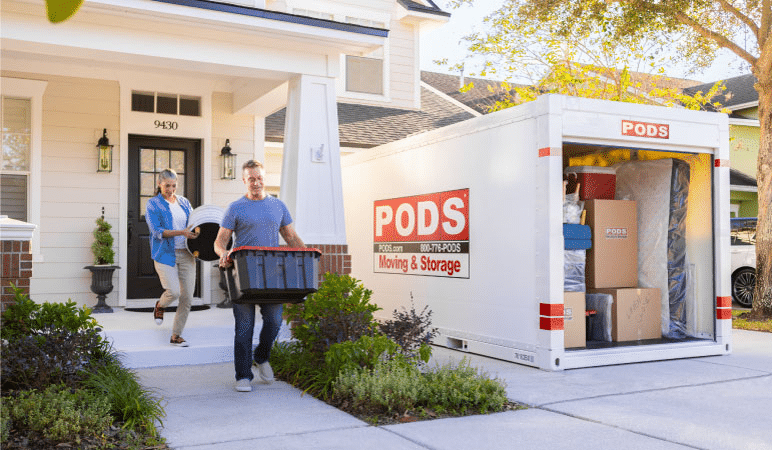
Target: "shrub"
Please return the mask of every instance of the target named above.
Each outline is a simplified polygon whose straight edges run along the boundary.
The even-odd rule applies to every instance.
[[[403,364],[396,360],[379,362],[373,369],[359,368],[348,368],[343,371],[334,383],[332,397],[336,403],[348,405],[349,409],[358,414],[365,415],[413,411],[433,411],[440,414],[461,415],[471,412],[482,413],[501,411],[507,401],[504,385],[498,380],[492,379],[474,368],[464,359],[457,367],[447,365],[434,368],[422,373],[416,366]]]
[[[396,363],[388,361],[381,361],[371,370],[364,370],[360,368],[349,368],[344,370],[334,383],[333,396],[336,402],[348,404],[350,409],[362,415],[370,415],[397,412],[401,413],[415,408],[417,403],[425,396],[422,392],[425,388],[425,383],[418,368],[414,366]]]
[[[106,399],[95,396],[85,391],[71,390],[63,385],[53,385],[42,391],[35,391],[22,392],[16,397],[4,397],[3,402],[3,409],[7,410],[4,414],[15,429],[26,430],[31,433],[40,435],[44,438],[54,442],[77,442],[81,436],[101,436],[113,421],[109,413],[109,405]]]
[[[114,239],[110,231],[112,227],[102,216],[96,219],[97,226],[93,232],[94,240],[91,248],[94,256],[94,264],[97,265],[114,264],[114,251],[112,247]]]
[[[333,344],[357,339],[365,335],[372,335],[377,325],[372,314],[381,308],[368,302],[373,292],[363,287],[360,281],[349,276],[326,273],[325,280],[321,283],[317,292],[308,296],[304,303],[288,305],[285,310],[287,320],[294,323],[292,328],[294,336],[304,348],[322,354]]]
[[[411,293],[411,306],[410,311],[403,307],[401,311],[393,310],[393,319],[387,321],[379,325],[379,330],[399,345],[402,354],[409,358],[419,358],[426,363],[431,355],[431,349],[430,345],[438,330],[431,327],[431,319],[432,311],[428,309],[428,305],[423,308],[420,312],[416,312]]]
[[[116,420],[124,422],[124,428],[146,431],[153,436],[157,436],[156,423],[162,424],[161,420],[165,415],[165,411],[159,400],[155,398],[151,392],[140,385],[134,372],[121,366],[117,361],[104,365],[85,379],[83,385],[89,390],[106,399],[109,405],[109,411]]]
[[[484,413],[501,410],[507,401],[505,386],[497,379],[493,379],[469,365],[469,361],[465,357],[455,368],[449,364],[432,369],[424,374],[427,385],[426,394],[430,407],[437,412],[452,412],[456,414],[464,414],[468,412]]]
[[[96,331],[90,330],[72,332],[64,329],[46,329],[41,334],[24,336],[14,340],[2,343],[2,354],[0,358],[0,372],[2,372],[2,391],[36,389],[41,390],[52,384],[64,384],[70,387],[76,387],[88,371],[92,370],[104,361],[113,357],[109,352],[108,345]]]
[[[11,284],[14,294],[14,303],[10,304],[2,315],[2,328],[0,332],[0,337],[5,340],[12,341],[23,336],[38,335],[43,334],[51,330],[67,330],[71,332],[76,332],[84,330],[98,330],[98,323],[91,315],[91,310],[85,306],[78,308],[76,303],[70,299],[65,303],[48,303],[38,304],[33,301],[20,289]]]

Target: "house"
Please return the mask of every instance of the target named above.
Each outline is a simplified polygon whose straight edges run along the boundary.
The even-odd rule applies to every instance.
[[[107,305],[122,307],[152,307],[161,290],[149,256],[148,233],[143,217],[146,201],[154,194],[156,173],[170,166],[180,173],[178,192],[197,205],[226,206],[245,192],[242,182],[223,172],[221,150],[228,146],[236,156],[236,166],[253,157],[266,162],[272,191],[282,195],[306,244],[324,249],[323,269],[345,272],[347,257],[340,182],[338,121],[362,105],[412,112],[421,110],[422,98],[418,53],[421,32],[447,22],[449,15],[430,0],[231,0],[227,2],[200,0],[86,0],[74,17],[57,25],[47,21],[45,0],[1,0],[1,78],[3,144],[1,214],[36,226],[28,245],[33,265],[29,291],[36,302],[75,300],[78,304],[94,305],[95,297],[89,288],[91,279],[84,267],[92,263],[91,247],[95,218],[103,215],[112,226],[116,256],[115,289],[107,297]],[[195,304],[212,304],[223,298],[218,285],[219,274],[213,263],[200,262]],[[285,108],[281,148],[276,147],[269,117]],[[110,152],[98,157],[101,138]],[[351,106],[339,114],[338,102]]]
[[[757,174],[757,163],[760,140],[760,125],[758,111],[759,105],[758,92],[753,88],[757,78],[752,74],[744,75],[723,80],[726,89],[716,100],[724,108],[729,110],[731,162],[730,183],[730,191],[731,213],[733,217],[756,217],[758,213],[757,186],[756,182]],[[703,84],[689,88],[686,92],[708,92],[716,82]]]

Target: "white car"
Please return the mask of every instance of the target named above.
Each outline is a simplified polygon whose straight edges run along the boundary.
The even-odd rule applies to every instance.
[[[755,250],[757,218],[731,218],[731,265],[732,297],[739,304],[744,307],[751,307],[756,280],[756,254]]]

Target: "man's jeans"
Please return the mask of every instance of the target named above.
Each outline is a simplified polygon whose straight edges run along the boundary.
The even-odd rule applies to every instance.
[[[234,363],[236,374],[236,380],[245,379],[252,380],[254,376],[251,370],[253,358],[252,346],[255,321],[255,304],[247,304],[233,303],[233,311],[235,322],[234,355]],[[254,362],[261,364],[269,360],[271,348],[281,326],[283,305],[279,304],[259,304],[263,323],[259,338],[259,343],[254,352]]]

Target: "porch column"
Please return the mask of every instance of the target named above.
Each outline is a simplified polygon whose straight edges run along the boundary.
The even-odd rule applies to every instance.
[[[337,104],[334,78],[304,75],[299,75],[289,81],[282,169],[280,188],[281,199],[287,204],[294,221],[296,231],[308,246],[319,248],[323,253],[320,263],[320,274],[327,272],[346,274],[351,272],[351,261],[347,250],[343,204],[338,127]]]
[[[12,283],[26,294],[30,293],[30,279],[32,275],[32,255],[30,251],[30,245],[36,225],[9,218],[5,215],[0,215],[0,250],[2,250],[2,259],[0,267],[0,312],[4,311],[7,306],[14,303],[14,295],[10,284]]]

